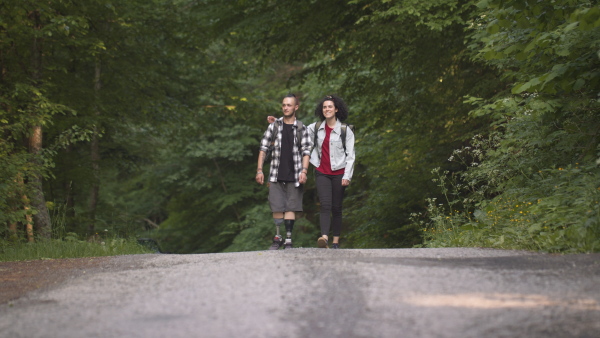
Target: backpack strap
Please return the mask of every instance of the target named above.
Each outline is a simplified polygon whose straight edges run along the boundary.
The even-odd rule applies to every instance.
[[[343,123],[342,122],[341,129],[341,137],[344,150],[345,153],[346,151],[346,136],[347,124]]]
[[[319,121],[317,122],[316,122],[314,130],[314,138],[313,147],[311,150],[311,154],[315,147],[317,147],[318,138],[317,136],[319,128],[323,121]],[[318,151],[317,152],[320,161],[320,156],[321,156]]]
[[[296,133],[297,145],[300,150],[302,147],[302,137],[304,130],[305,126],[303,124],[300,120],[296,119],[297,129],[296,128]]]
[[[349,125],[345,123],[342,123],[341,130],[342,143],[343,145],[344,151],[346,151],[346,133],[348,126],[354,133],[354,125]]]

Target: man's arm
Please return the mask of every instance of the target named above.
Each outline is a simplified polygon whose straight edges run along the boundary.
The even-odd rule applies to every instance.
[[[266,154],[263,150],[259,151],[256,176],[255,178],[257,183],[262,184],[260,185],[264,184],[264,178],[263,167]]]
[[[258,158],[257,165],[257,171],[255,179],[258,184],[264,184],[264,178],[263,167],[266,157],[267,151],[271,143],[271,140],[273,136],[273,123],[267,129],[264,134],[260,145]]]
[[[306,183],[310,157],[308,156],[303,156],[302,161],[302,169],[299,178],[299,182],[302,184]]]

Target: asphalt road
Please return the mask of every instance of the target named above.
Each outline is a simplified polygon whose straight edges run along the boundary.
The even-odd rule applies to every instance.
[[[59,285],[29,293],[15,301],[0,305],[0,337],[403,337],[600,337],[600,255],[552,255],[484,249],[434,249],[332,250],[301,248],[289,250],[195,255],[141,255],[113,257],[100,267],[80,272]]]

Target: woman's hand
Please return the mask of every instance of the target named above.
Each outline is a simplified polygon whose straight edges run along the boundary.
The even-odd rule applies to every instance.
[[[342,179],[342,186],[349,186],[350,184],[350,180]]]
[[[268,116],[267,119],[268,122],[271,123],[275,122],[276,118],[273,116]]]

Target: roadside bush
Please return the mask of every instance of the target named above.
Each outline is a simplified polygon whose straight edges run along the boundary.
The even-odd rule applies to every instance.
[[[425,246],[431,247],[464,246],[475,246],[535,250],[550,252],[595,252],[600,250],[600,145],[596,149],[596,156],[585,156],[569,149],[580,149],[587,143],[586,134],[578,133],[578,138],[563,128],[545,127],[539,124],[539,118],[532,115],[521,118],[515,118],[504,124],[505,133],[496,132],[487,137],[478,136],[471,141],[472,145],[455,151],[449,160],[461,162],[467,170],[456,173],[434,171],[438,176],[435,180],[443,191],[445,201],[428,200],[429,207],[426,215],[413,215],[413,222],[422,227],[425,239]],[[588,117],[587,123],[596,123],[597,118]]]

